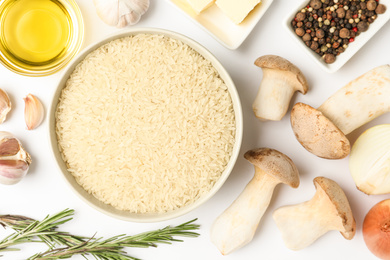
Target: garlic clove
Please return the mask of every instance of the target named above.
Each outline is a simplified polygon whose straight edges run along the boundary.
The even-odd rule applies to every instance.
[[[21,180],[26,174],[28,170],[31,163],[31,159],[30,155],[26,152],[22,146],[21,142],[14,136],[10,132],[0,131],[0,183],[8,185],[15,184]]]
[[[31,94],[29,94],[24,98],[25,104],[25,120],[27,127],[28,130],[32,130],[39,126],[43,120],[44,116],[44,109],[42,104],[39,99],[35,96]]]
[[[29,165],[31,162],[31,158],[30,156],[25,150],[22,146],[21,142],[12,134],[8,132],[4,131],[0,131],[0,149],[1,151],[0,156],[0,160],[22,160],[28,163]]]
[[[6,118],[7,115],[11,109],[11,103],[8,95],[4,90],[0,89],[0,124],[4,122]]]
[[[19,152],[20,148],[20,146],[18,140],[14,138],[5,138],[0,140],[0,157],[10,156],[15,155]]]
[[[120,28],[138,23],[142,15],[148,10],[149,6],[149,0],[94,0],[94,4],[98,15],[106,24]]]
[[[17,183],[26,175],[29,168],[29,164],[27,162],[20,160],[0,160],[0,183],[7,185],[12,185]]]

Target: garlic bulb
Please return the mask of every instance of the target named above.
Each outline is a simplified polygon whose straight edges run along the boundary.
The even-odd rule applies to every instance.
[[[25,104],[25,120],[27,127],[28,130],[32,130],[39,126],[43,120],[44,116],[44,109],[42,104],[39,99],[35,96],[31,94],[29,94],[24,98]]]
[[[381,125],[378,125],[367,130],[357,139],[352,148],[349,161],[350,171],[358,189],[367,194],[385,194],[390,193],[390,124],[385,124]]]
[[[98,15],[106,24],[120,28],[138,23],[142,15],[148,10],[149,6],[149,0],[94,0],[95,7]]]
[[[20,142],[15,136],[8,132],[0,131],[0,183],[3,184],[10,185],[18,183],[26,174],[29,168],[31,162],[31,158],[29,154],[25,151]]]
[[[4,122],[8,113],[11,109],[11,103],[9,97],[5,91],[1,89],[0,90],[0,124]]]

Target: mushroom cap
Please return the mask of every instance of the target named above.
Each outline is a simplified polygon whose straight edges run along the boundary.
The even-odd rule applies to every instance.
[[[299,185],[299,173],[294,163],[289,157],[282,153],[276,150],[268,148],[259,148],[257,149],[249,150],[244,154],[244,158],[246,159],[256,167],[260,168],[264,172],[270,175],[284,183],[296,189]]]
[[[332,159],[340,159],[346,157],[350,152],[350,143],[342,131],[319,111],[308,105],[303,103],[298,103],[293,106],[291,113],[291,123],[293,131],[297,139],[305,149],[321,158]]]
[[[334,205],[339,217],[342,219],[342,223],[345,229],[345,232],[339,231],[345,238],[349,240],[353,238],[355,234],[356,230],[356,223],[348,200],[344,192],[338,184],[334,181],[324,177],[316,177],[313,181],[316,188],[317,189],[321,188],[327,195],[331,203]]]
[[[297,67],[292,63],[286,59],[276,55],[265,55],[256,59],[254,64],[262,69],[266,68],[267,69],[278,70],[287,74],[290,74],[292,82],[296,89],[297,90],[304,94],[306,94],[308,90],[308,85],[307,81],[305,77],[298,67]]]

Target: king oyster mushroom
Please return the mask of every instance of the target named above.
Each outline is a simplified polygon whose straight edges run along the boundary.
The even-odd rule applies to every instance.
[[[334,181],[324,177],[316,177],[313,182],[316,188],[316,192],[313,198],[309,201],[297,205],[281,207],[273,212],[273,217],[281,233],[285,244],[289,249],[296,250],[300,250],[310,245],[322,235],[331,230],[338,230],[348,241],[354,237],[356,230],[356,224],[347,198],[340,186]]]
[[[250,242],[254,235],[258,225],[271,200],[275,186],[280,183],[284,183],[296,189],[299,185],[299,174],[297,168],[289,157],[278,151],[267,148],[261,148],[248,151],[244,156],[255,168],[255,175],[239,196],[215,221],[211,229],[211,240],[217,247],[224,256],[236,250]]]
[[[308,84],[305,77],[298,67],[297,67],[289,61],[279,56],[273,55],[267,55],[260,57],[255,61],[255,65],[262,68],[263,76],[256,99],[255,100],[252,107],[256,117],[262,120],[281,120],[287,111],[293,94],[298,91],[306,95],[308,88]]]
[[[375,68],[367,72],[349,83],[334,94],[317,109],[306,104],[300,103],[295,104],[291,112],[291,125],[297,139],[306,150],[320,157],[328,159],[340,159],[346,157],[350,152],[350,143],[346,136],[354,130],[381,115],[390,111],[390,65],[384,65]]]

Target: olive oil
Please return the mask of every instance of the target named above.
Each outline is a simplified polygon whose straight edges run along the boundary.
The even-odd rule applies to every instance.
[[[1,29],[0,33],[1,46],[1,50],[8,60],[16,64],[28,64],[32,66],[47,64],[52,63],[64,56],[71,43],[72,31],[72,23],[70,15],[64,6],[57,0],[16,0],[9,1],[8,5],[3,8],[0,23]]]

